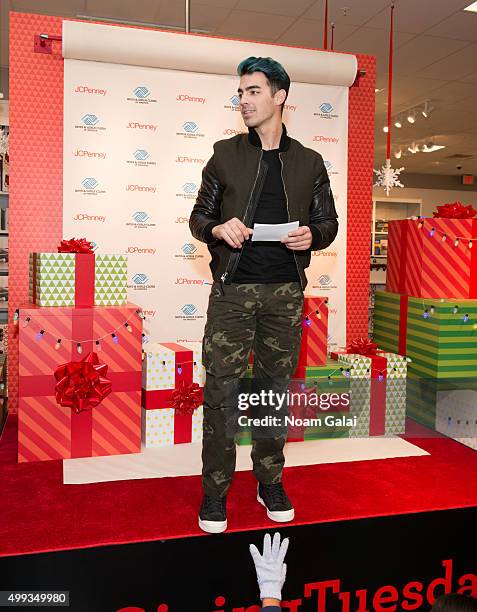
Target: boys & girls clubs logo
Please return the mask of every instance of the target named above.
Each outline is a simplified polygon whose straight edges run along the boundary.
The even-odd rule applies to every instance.
[[[152,227],[156,227],[156,225],[152,220],[146,211],[135,211],[131,216],[131,220],[126,222],[126,227],[131,227],[135,229],[147,229]]]
[[[147,86],[142,85],[135,88],[130,96],[126,97],[126,100],[133,103],[138,104],[146,105],[150,104],[157,103],[158,100],[152,97],[151,91],[149,90]]]
[[[102,124],[100,117],[92,113],[88,113],[83,115],[79,123],[75,124],[75,129],[79,129],[85,132],[99,132],[107,130]]]
[[[185,138],[192,139],[200,138],[206,135],[200,131],[199,125],[192,121],[187,121],[183,123],[180,129],[176,134],[177,136],[181,136]]]
[[[195,260],[200,259],[205,256],[199,252],[196,246],[192,243],[184,243],[181,248],[174,256],[175,258],[191,260]]]
[[[134,274],[131,278],[129,283],[127,284],[127,288],[137,291],[145,291],[155,289],[155,284],[149,279],[148,275],[142,272],[139,272]]]
[[[181,306],[178,314],[174,318],[179,320],[186,321],[194,321],[204,319],[204,315],[201,315],[196,305],[192,303],[188,303]]]
[[[147,167],[156,166],[156,161],[152,160],[150,154],[147,150],[143,149],[136,149],[132,154],[130,158],[126,160],[126,163],[132,165],[136,167]]]
[[[332,120],[330,119],[335,119],[340,116],[334,112],[334,108],[332,104],[328,102],[323,102],[319,107],[319,111],[312,114],[323,119]]]
[[[185,182],[181,187],[180,192],[176,193],[176,197],[188,200],[195,200],[197,195],[198,187],[197,183],[191,182]]]
[[[101,185],[97,179],[93,177],[85,177],[81,182],[81,187],[74,190],[75,193],[81,193],[82,195],[95,196],[107,193],[105,189],[101,189]]]

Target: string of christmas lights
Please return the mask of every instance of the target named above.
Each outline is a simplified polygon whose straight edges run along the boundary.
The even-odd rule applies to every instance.
[[[82,355],[83,349],[83,344],[90,342],[94,342],[96,351],[101,351],[101,341],[108,337],[112,338],[114,344],[119,344],[119,338],[116,332],[117,332],[124,327],[129,333],[132,333],[133,329],[129,323],[135,315],[144,321],[146,318],[143,312],[139,309],[138,309],[128,317],[129,318],[114,329],[98,337],[87,339],[57,338],[54,348],[55,350],[59,350],[63,342],[69,342],[76,345],[77,352]],[[19,310],[17,309],[13,316],[13,323],[17,326],[21,323],[23,328],[30,326],[31,317],[28,315],[20,322]],[[35,337],[36,341],[41,341],[45,336],[49,332],[45,329],[40,328]],[[143,344],[147,343],[149,339],[146,334],[142,332],[142,342]]]
[[[322,315],[320,311],[320,307],[324,304],[328,305],[329,301],[328,298],[324,298],[319,304],[317,308],[312,311],[309,311],[307,314],[303,315],[303,322],[308,326],[309,326],[313,323],[312,322],[310,317],[314,314],[316,315],[318,319],[321,319]]]
[[[457,304],[452,300],[444,298],[440,298],[440,303],[453,303],[455,304],[452,310],[453,314],[461,317],[464,324],[469,323],[470,319],[469,314]],[[421,303],[423,314],[423,319],[427,320],[431,319],[433,315],[437,312],[435,305],[426,306],[423,301]],[[472,324],[472,330],[477,330],[477,321]],[[462,312],[464,312],[463,317]]]
[[[424,227],[424,221],[429,221],[431,224],[431,228],[429,231],[429,235],[432,239],[436,234],[441,237],[440,238],[442,242],[446,242],[448,240],[454,244],[452,245],[456,248],[460,245],[468,246],[467,248],[471,249],[473,245],[473,242],[477,240],[476,238],[471,238],[451,235],[447,233],[442,230],[432,227],[433,218],[425,219],[418,217],[419,221],[418,225],[418,229],[422,230]],[[464,244],[467,242],[467,245]]]

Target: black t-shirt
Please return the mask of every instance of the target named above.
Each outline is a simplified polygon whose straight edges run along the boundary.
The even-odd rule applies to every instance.
[[[293,253],[281,242],[260,241],[252,242],[250,237],[244,244],[242,253],[236,270],[232,278],[232,282],[251,282],[264,283],[287,282],[299,282],[300,280]],[[285,193],[281,173],[281,163],[279,157],[279,149],[263,151],[263,160],[268,166],[266,177],[253,221],[249,227],[253,228],[253,223],[260,223],[275,224],[288,222],[288,216]]]

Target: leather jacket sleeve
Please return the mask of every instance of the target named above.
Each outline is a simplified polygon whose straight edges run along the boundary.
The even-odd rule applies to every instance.
[[[213,154],[202,171],[202,180],[195,204],[191,213],[189,220],[189,227],[192,234],[196,239],[209,244],[216,242],[216,240],[212,235],[212,228],[220,224],[221,208],[222,197],[224,189],[217,176],[214,157]]]
[[[310,220],[309,225],[313,238],[310,250],[322,250],[329,246],[334,240],[337,234],[338,228],[337,213],[335,207],[334,200],[330,185],[329,177],[321,156],[319,156],[318,165],[318,173],[314,184],[312,200],[310,211]]]

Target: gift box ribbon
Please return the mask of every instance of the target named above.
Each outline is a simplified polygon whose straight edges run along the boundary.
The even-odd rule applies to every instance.
[[[433,217],[436,218],[459,219],[466,219],[473,218],[477,215],[477,210],[475,210],[471,204],[465,206],[460,202],[456,201],[456,202],[444,204],[436,207],[436,211],[433,212]]]
[[[376,354],[372,355],[362,355],[371,361],[370,366],[371,371],[370,386],[370,409],[369,436],[377,436],[385,434],[386,407],[386,390],[387,368],[387,358],[381,355],[382,351],[378,350]],[[347,365],[339,359],[340,355],[349,355],[350,353],[343,351],[331,353],[331,358],[340,362],[343,366]],[[382,378],[380,381],[380,374]]]

